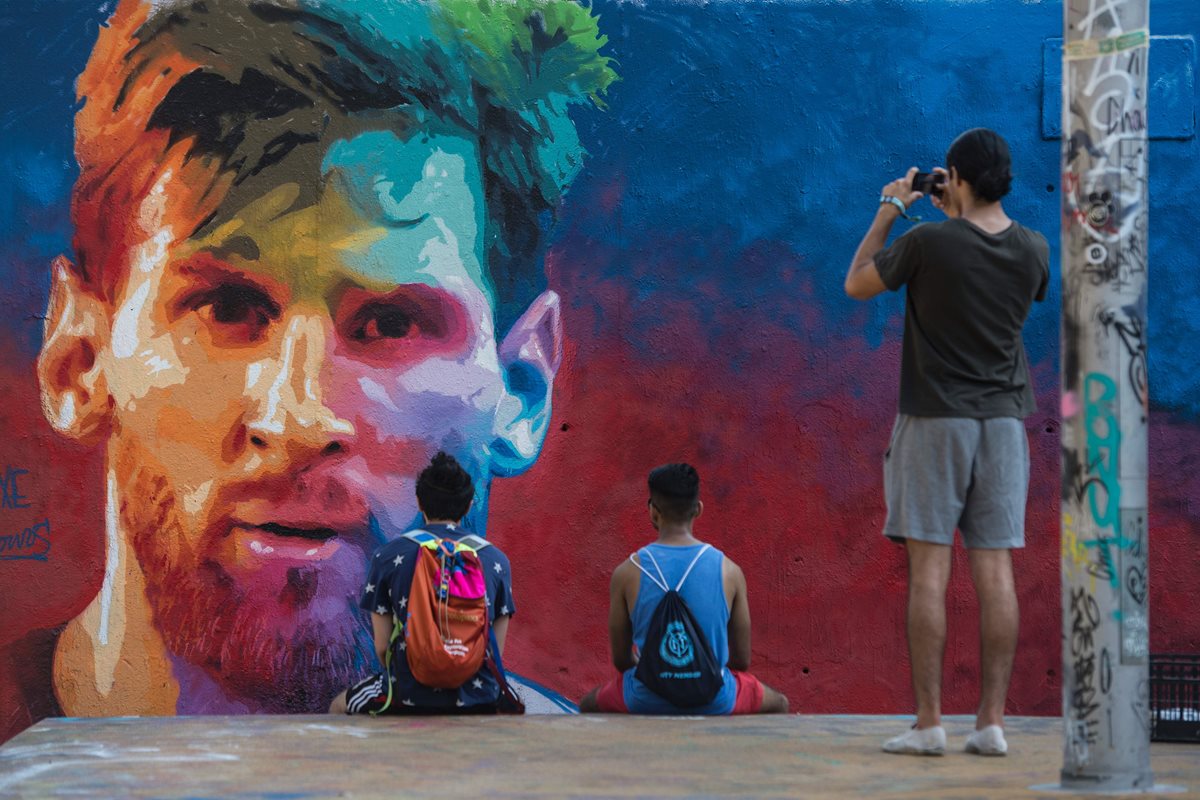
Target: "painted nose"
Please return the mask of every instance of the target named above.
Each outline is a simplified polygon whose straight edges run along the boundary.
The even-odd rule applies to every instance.
[[[321,380],[328,358],[328,348],[331,337],[320,317],[296,315],[289,320],[273,357],[250,364],[247,376],[247,394],[253,399],[252,410],[246,429],[250,445],[260,451],[274,451],[293,459],[348,451],[355,434],[353,423],[337,415],[325,402]]]

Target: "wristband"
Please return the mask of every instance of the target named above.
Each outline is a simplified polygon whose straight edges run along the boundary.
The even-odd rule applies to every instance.
[[[897,197],[885,195],[881,195],[880,200],[880,204],[889,204],[895,206],[899,211],[901,216],[912,221],[917,222],[921,221],[921,217],[917,216],[910,216],[907,212],[907,208],[903,202]]]

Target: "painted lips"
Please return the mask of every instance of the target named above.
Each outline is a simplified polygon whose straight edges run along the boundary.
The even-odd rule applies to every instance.
[[[320,561],[332,556],[341,546],[342,537],[332,528],[300,528],[272,523],[261,525],[234,524],[230,533],[236,560],[240,562],[266,560],[285,560],[305,562]]]
[[[348,546],[341,557],[364,560],[374,546],[370,522],[370,504],[351,476],[344,474],[344,462],[331,461],[312,468],[299,470],[287,475],[281,474],[228,487],[217,501],[219,507],[224,511],[214,543],[222,552],[216,557],[227,565],[237,565],[262,576],[261,570],[311,565],[331,558]]]
[[[229,530],[234,558],[238,561],[288,560],[304,562],[320,561],[330,557],[346,542],[366,547],[368,536],[368,515],[366,502],[343,496],[338,503],[305,503],[301,504],[253,499],[235,504]]]
[[[323,527],[308,528],[288,526],[276,523],[266,523],[255,527],[273,535],[293,537],[318,541],[329,539],[337,535],[337,531],[331,528]]]

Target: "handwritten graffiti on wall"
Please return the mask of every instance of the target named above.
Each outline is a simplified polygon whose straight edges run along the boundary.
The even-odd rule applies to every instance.
[[[1076,524],[1075,515],[1069,511],[1063,511],[1061,521],[1062,527],[1061,556],[1064,569],[1069,576],[1074,576],[1076,573],[1086,571],[1095,576],[1085,542],[1080,538],[1080,534]]]
[[[8,527],[14,515],[5,514],[0,517],[8,528],[0,532],[0,561],[20,561],[25,560],[48,561],[51,545],[50,536],[50,522],[49,518],[30,524],[22,524],[18,527]],[[30,471],[8,465],[0,479],[0,511],[13,511],[31,508],[27,482]]]
[[[6,466],[3,476],[0,480],[0,491],[2,491],[2,502],[0,502],[0,509],[21,509],[30,507],[27,496],[23,493],[19,481],[22,476],[30,474],[28,470],[15,468],[11,466]]]
[[[1087,461],[1091,474],[1097,479],[1088,483],[1088,502],[1096,525],[1119,533],[1120,484],[1119,474],[1121,434],[1115,407],[1119,391],[1112,378],[1093,372],[1084,379],[1084,423],[1087,436]]]
[[[1148,211],[1144,202],[1146,186],[1145,98],[1138,79],[1144,80],[1148,35],[1128,44],[1134,49],[1092,60],[1081,93],[1092,100],[1089,109],[1077,105],[1069,108],[1071,115],[1087,126],[1073,128],[1067,140],[1069,169],[1062,178],[1067,210],[1065,221],[1073,237],[1082,233],[1086,264],[1083,271],[1094,284],[1112,283],[1119,286],[1127,283],[1132,273],[1145,273],[1144,246]],[[1089,14],[1083,24],[1086,37],[1100,15]]]
[[[48,518],[32,526],[7,535],[0,535],[0,561],[19,560],[31,560],[44,561],[48,560],[51,546],[50,537],[50,523]]]
[[[1070,598],[1071,631],[1070,636],[1070,653],[1073,660],[1071,674],[1073,681],[1070,691],[1071,718],[1083,733],[1081,740],[1090,745],[1095,743],[1099,721],[1096,715],[1100,708],[1098,693],[1107,691],[1107,682],[1111,676],[1111,667],[1107,649],[1101,649],[1098,655],[1094,635],[1101,622],[1099,607],[1094,597],[1084,589],[1073,589]]]
[[[1085,547],[1095,549],[1097,558],[1093,573],[1105,579],[1115,588],[1120,582],[1113,550],[1127,545],[1121,535],[1120,520],[1121,482],[1119,477],[1121,434],[1116,407],[1118,392],[1116,384],[1109,377],[1096,373],[1087,375],[1084,382],[1084,424],[1087,436],[1086,459],[1090,475],[1087,485],[1087,498],[1092,520],[1099,529],[1109,529],[1110,535],[1101,534],[1085,542]]]
[[[1147,514],[1145,509],[1123,509],[1121,514],[1122,522],[1122,547],[1120,553],[1120,571],[1119,606],[1117,610],[1121,634],[1120,659],[1122,664],[1145,664],[1149,654]]]
[[[1135,397],[1143,409],[1142,423],[1146,422],[1148,412],[1149,400],[1146,333],[1142,319],[1135,306],[1128,306],[1121,308],[1107,308],[1100,312],[1098,319],[1107,333],[1115,334],[1123,348],[1128,362],[1126,377]]]

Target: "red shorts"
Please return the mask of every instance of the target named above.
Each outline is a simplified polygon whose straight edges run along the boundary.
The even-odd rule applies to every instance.
[[[763,685],[752,673],[730,670],[736,681],[735,703],[730,715],[756,714],[762,708],[764,697]],[[603,686],[597,694],[597,703],[600,711],[606,713],[629,713],[623,694],[624,674],[618,674],[613,680]],[[681,713],[687,713],[682,708]]]

